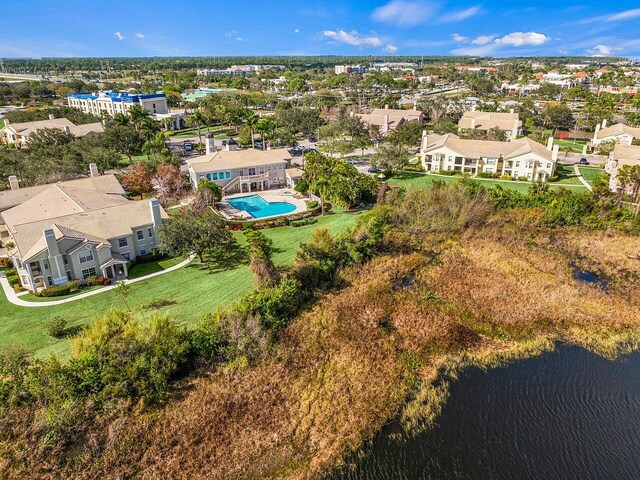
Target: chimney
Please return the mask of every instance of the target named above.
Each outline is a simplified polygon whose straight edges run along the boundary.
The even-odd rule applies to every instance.
[[[153,224],[155,230],[162,225],[163,221],[161,215],[161,209],[160,204],[158,200],[154,198],[149,200],[150,207],[151,217]]]
[[[206,136],[206,154],[211,154],[215,152],[215,140],[213,134],[209,133]]]
[[[600,129],[600,124],[596,124],[593,139],[594,144],[597,140],[597,135]]]
[[[54,114],[49,114],[48,118],[50,119],[48,120],[54,120],[55,118]]]
[[[514,108],[511,108],[510,110],[510,114],[514,114],[515,113]]]
[[[387,114],[388,115],[384,115],[384,122],[383,129],[383,133],[388,133],[389,129],[389,115]]]
[[[413,110],[416,111],[417,111],[417,101],[415,101],[413,106]]]
[[[389,108],[388,104],[385,104],[384,109],[389,109]]]
[[[43,230],[43,233],[46,244],[47,245],[48,255],[51,258],[60,255],[59,247],[58,246],[53,228],[50,227]]]
[[[470,119],[471,125],[470,129],[475,129],[476,127],[476,119],[475,117],[471,117]]]
[[[427,130],[423,130],[422,132],[421,145],[420,153],[421,157],[421,162],[423,166],[424,167],[425,167],[426,157],[426,150],[428,147],[428,137]]]
[[[602,123],[602,127],[603,129],[607,127],[607,119],[603,119]]]
[[[21,187],[19,187],[19,182],[17,176],[13,175],[12,175],[8,177],[8,179],[10,186],[11,190],[17,190]]]
[[[553,136],[550,136],[548,139],[547,144],[547,148],[550,152],[553,148],[553,140],[554,142]]]
[[[10,120],[8,118],[4,118],[4,125],[5,127],[10,125]]]
[[[99,175],[98,167],[97,167],[96,163],[92,163],[90,164],[89,165],[89,171],[90,177],[98,177]]]
[[[558,158],[559,149],[559,145],[557,144],[555,145],[554,146],[552,152],[552,161],[556,162]]]

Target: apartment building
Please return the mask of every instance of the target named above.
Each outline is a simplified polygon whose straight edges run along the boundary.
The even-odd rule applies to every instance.
[[[416,109],[411,110],[395,109],[389,109],[386,105],[384,109],[376,108],[367,113],[359,114],[355,114],[367,125],[376,129],[383,135],[395,129],[406,122],[415,121],[424,122],[424,114]]]
[[[618,177],[618,170],[625,166],[640,166],[640,146],[634,145],[622,144],[618,143],[614,147],[605,166],[605,171],[610,175],[609,184],[610,190],[614,192],[618,192],[624,188],[620,183]]]
[[[525,178],[531,181],[544,181],[553,176],[555,172],[559,148],[556,144],[551,150],[552,138],[546,147],[526,137],[506,142],[462,139],[454,134],[447,134],[442,136],[429,134],[425,131],[422,136],[421,155],[421,162],[424,169],[431,172],[448,171],[458,171],[471,176],[475,176],[482,172],[519,178]]]
[[[495,128],[502,130],[506,135],[508,141],[515,140],[518,134],[522,134],[522,121],[519,120],[519,115],[512,109],[509,113],[495,112],[466,111],[458,122],[458,128],[459,132],[465,130],[480,130],[486,132]]]
[[[635,127],[631,127],[625,124],[619,123],[609,126],[607,126],[607,121],[605,118],[600,124],[596,125],[594,135],[592,139],[591,145],[596,146],[604,142],[616,142],[625,145],[632,145],[633,140],[640,139],[640,128]]]
[[[168,114],[169,112],[166,96],[162,93],[146,94],[132,94],[120,92],[115,92],[101,91],[90,93],[72,93],[67,96],[67,101],[69,106],[85,112],[100,116],[104,113],[112,116],[118,113],[126,114],[135,105],[143,106],[151,115],[159,114],[158,115]]]
[[[362,65],[336,65],[334,69],[336,76],[343,73],[348,74],[354,73],[358,74],[362,74],[367,72],[367,68]]]
[[[287,184],[286,169],[290,167],[292,157],[287,149],[260,150],[254,149],[236,149],[233,145],[229,146],[224,150],[214,151],[196,158],[187,160],[190,181],[195,191],[200,182],[205,179],[215,182],[222,187],[224,193],[228,194],[267,190],[271,188],[284,188]]]
[[[25,289],[33,290],[64,284],[73,279],[83,279],[95,275],[117,280],[124,278],[128,275],[127,264],[135,258],[149,253],[158,245],[157,229],[168,216],[156,199],[134,202],[126,199],[122,188],[113,174],[41,186],[26,193],[19,188],[8,191],[11,195],[0,195],[0,200],[5,204],[19,202],[14,206],[6,209],[0,213],[9,246],[8,253],[19,275],[21,284]]]
[[[39,130],[48,129],[52,129],[61,130],[71,134],[76,138],[80,138],[90,133],[100,133],[105,130],[101,122],[81,125],[76,125],[65,118],[53,118],[52,114],[49,119],[29,122],[16,123],[12,123],[5,117],[5,126],[0,131],[0,140],[7,145],[14,145],[19,147],[23,147],[27,145],[31,135]]]

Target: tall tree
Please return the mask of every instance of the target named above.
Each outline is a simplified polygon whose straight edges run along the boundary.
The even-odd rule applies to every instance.
[[[249,230],[245,232],[245,237],[249,246],[250,258],[250,266],[257,284],[260,286],[276,284],[279,279],[279,273],[272,259],[272,248],[273,244],[272,240],[267,237],[260,230]]]
[[[142,198],[144,194],[148,194],[154,191],[152,180],[152,173],[147,166],[140,162],[138,162],[131,165],[121,177],[121,182],[127,189],[131,195],[138,195]]]

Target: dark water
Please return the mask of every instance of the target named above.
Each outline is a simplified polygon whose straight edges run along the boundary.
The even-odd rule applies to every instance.
[[[485,372],[479,369],[468,369],[451,385],[450,396],[434,429],[405,441],[393,441],[384,433],[369,447],[365,458],[350,471],[345,471],[335,477],[357,480],[386,479],[482,480],[525,479],[640,480],[640,353],[611,362],[577,347],[560,346],[556,351]]]

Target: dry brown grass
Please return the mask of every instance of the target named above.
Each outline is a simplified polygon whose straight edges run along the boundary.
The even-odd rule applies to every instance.
[[[539,234],[520,228],[495,225],[465,233],[458,241],[439,246],[437,259],[418,253],[382,257],[346,273],[348,287],[323,299],[311,311],[296,319],[283,333],[277,354],[254,367],[229,367],[213,375],[192,380],[163,407],[151,413],[105,416],[67,463],[44,456],[11,471],[14,478],[72,478],[309,479],[339,464],[390,420],[400,415],[405,425],[413,428],[424,426],[434,419],[447,395],[447,382],[439,382],[468,364],[489,365],[552,348],[554,339],[566,339],[608,354],[640,345],[640,305],[622,290],[605,291],[574,281],[566,245],[571,245],[585,258],[594,258],[610,271],[635,271],[636,265],[623,254],[609,251],[622,243],[631,251],[638,240],[620,235],[596,237],[571,231]],[[7,467],[0,464],[0,475],[10,476]]]

